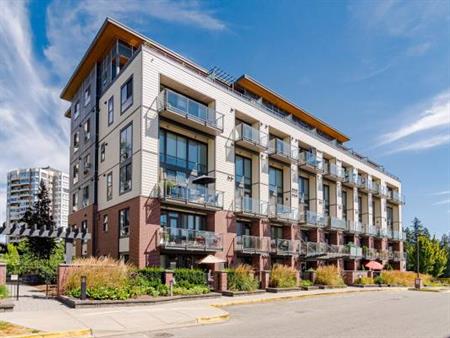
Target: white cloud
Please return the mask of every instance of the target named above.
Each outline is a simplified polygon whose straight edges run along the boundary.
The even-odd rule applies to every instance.
[[[446,200],[442,200],[435,203],[432,205],[444,205],[449,204],[450,206],[450,199],[444,199]]]
[[[66,78],[72,70],[81,57],[81,52],[85,50],[106,17],[111,17],[127,24],[131,24],[135,27],[140,28],[153,23],[153,19],[189,26],[212,31],[222,31],[227,28],[226,24],[214,16],[214,12],[206,8],[204,3],[195,0],[185,1],[157,0],[131,0],[126,2],[103,0],[89,1],[91,0],[71,1],[54,0],[47,9],[47,34],[49,45],[44,52],[47,58],[52,64],[57,75]]]
[[[418,151],[432,148],[436,147],[450,143],[450,135],[441,134],[443,135],[440,135],[421,140],[414,142],[401,145],[397,146],[391,150],[387,151],[386,154],[391,154],[408,151]]]
[[[446,195],[450,195],[450,190],[444,190],[446,191],[442,191],[431,194],[432,195],[437,196]]]
[[[412,46],[407,49],[406,54],[409,56],[420,56],[424,54],[430,49],[432,45],[431,42],[423,42],[425,43],[421,43]]]

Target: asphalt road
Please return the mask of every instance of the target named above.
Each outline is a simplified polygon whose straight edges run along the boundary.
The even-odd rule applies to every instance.
[[[237,306],[230,307],[226,309],[231,315],[231,319],[223,323],[182,328],[157,332],[137,333],[127,337],[176,338],[227,337],[322,337],[394,337],[399,338],[410,337],[450,337],[450,293],[440,293],[405,291],[386,291],[311,298],[295,301],[285,301],[269,303]]]

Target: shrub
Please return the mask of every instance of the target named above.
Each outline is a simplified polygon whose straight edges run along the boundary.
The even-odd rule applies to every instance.
[[[300,285],[303,287],[308,287],[313,285],[313,283],[309,280],[301,280]]]
[[[176,295],[195,295],[206,294],[210,291],[208,287],[200,285],[195,285],[189,288],[178,286],[174,286],[173,290],[173,294]]]
[[[336,266],[330,265],[326,266],[322,266],[316,269],[316,279],[315,283],[319,285],[338,286],[344,286],[345,284],[340,274],[339,270]]]
[[[174,270],[174,274],[175,282],[177,286],[189,288],[198,285],[202,286],[206,286],[207,282],[205,277],[205,273],[201,270],[197,269],[179,268]]]
[[[355,282],[355,284],[360,285],[370,285],[375,284],[374,279],[370,277],[365,276],[361,276],[363,277],[357,279]]]
[[[156,284],[159,282],[161,284],[163,279],[164,269],[160,267],[148,267],[138,270],[138,275],[145,279],[149,281],[151,281]]]
[[[275,264],[272,268],[270,275],[270,279],[269,283],[271,287],[284,288],[295,287],[297,284],[297,273],[295,269],[288,266],[279,264]]]
[[[6,298],[8,295],[8,290],[6,286],[7,285],[0,285],[0,299]]]
[[[253,291],[257,289],[259,284],[258,280],[256,280],[253,274],[253,271],[251,266],[243,264],[244,265],[240,265],[235,269],[231,269],[227,270],[227,286],[229,290],[234,291]]]
[[[101,293],[110,293],[109,290],[112,289],[128,290],[131,271],[131,267],[121,261],[117,261],[111,258],[105,257],[100,258],[91,258],[79,259],[74,262],[75,267],[69,270],[63,287],[64,291],[71,293],[71,291],[80,287],[81,276],[86,276],[87,289],[94,290],[94,294]],[[119,298],[111,298],[115,300]]]
[[[400,286],[410,287],[414,286],[417,274],[413,272],[405,271],[397,271],[394,270],[390,271],[383,271],[380,276],[382,284],[386,284]],[[421,279],[422,278],[424,285],[429,285],[432,281],[432,276],[425,274],[420,274]]]

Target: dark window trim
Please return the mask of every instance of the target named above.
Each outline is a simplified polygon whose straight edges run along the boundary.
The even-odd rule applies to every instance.
[[[112,200],[113,196],[113,175],[112,171],[108,173],[107,172],[106,179],[106,200],[108,201]],[[108,196],[108,177],[111,177],[111,196]]]
[[[120,90],[120,101],[121,115],[123,115],[129,108],[133,106],[134,100],[134,83],[133,74],[121,85]],[[124,109],[123,110],[122,101],[122,91],[123,87],[127,85],[127,83],[131,80],[132,84],[131,82],[132,89],[131,87],[131,103]]]
[[[108,126],[112,125],[114,122],[114,95],[113,95],[108,99],[107,104],[107,122]],[[109,103],[112,102],[112,118],[110,121],[110,116]]]

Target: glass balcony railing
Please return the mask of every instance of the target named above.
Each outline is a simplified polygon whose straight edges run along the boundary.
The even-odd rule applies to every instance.
[[[269,207],[269,217],[272,218],[276,219],[280,221],[293,222],[298,222],[299,218],[299,216],[298,209],[292,208],[288,206],[281,204],[270,204]]]
[[[379,183],[372,181],[370,186],[369,187],[369,193],[370,191],[373,195],[378,196],[380,193],[380,187]]]
[[[391,259],[395,261],[406,261],[407,256],[406,253],[407,252],[394,251],[393,252],[389,252],[389,259]]]
[[[298,254],[298,242],[294,240],[282,239],[272,239],[271,242],[271,252],[276,254],[279,255],[291,255]]]
[[[324,227],[328,225],[328,216],[322,215],[323,214],[318,214],[312,211],[309,210],[304,213],[301,214],[299,218],[300,223],[304,224],[308,226],[317,227]]]
[[[345,177],[344,171],[342,167],[338,167],[336,164],[332,163],[324,163],[323,167],[324,175],[325,175],[330,178],[332,178],[338,180],[343,180]]]
[[[378,255],[377,251],[373,248],[371,248],[363,247],[362,252],[363,257],[368,260],[373,260],[377,259]]]
[[[300,251],[301,255],[308,257],[325,255],[326,254],[328,250],[328,246],[326,243],[320,242],[321,243],[313,242],[301,242],[300,245]]]
[[[222,234],[219,234],[209,231],[177,228],[165,227],[160,230],[160,238],[159,242],[161,246],[167,249],[182,250],[188,250],[215,251],[219,251],[223,250],[223,238]]]
[[[335,217],[329,217],[330,223],[329,222],[330,229],[337,230],[345,230],[346,228],[346,220],[342,219],[339,219]]]
[[[323,162],[322,160],[317,158],[316,154],[313,153],[308,151],[305,151],[300,153],[299,158],[299,165],[303,167],[309,168],[315,171],[323,171]]]
[[[402,195],[397,191],[388,190],[387,193],[387,199],[393,203],[398,204],[405,204],[405,199],[403,195]]]
[[[213,189],[200,185],[187,185],[181,184],[168,180],[161,181],[160,190],[160,198],[172,201],[200,205],[206,207],[222,209],[223,207],[223,192],[213,190]]]
[[[238,213],[257,216],[266,217],[268,216],[268,202],[261,201],[247,196],[238,196],[239,192],[236,192],[235,205],[235,211]]]
[[[387,250],[380,250],[378,253],[378,259],[383,260],[388,260],[389,258],[389,251]]]
[[[363,255],[362,248],[354,245],[348,245],[349,256],[352,257],[362,257]]]
[[[374,225],[364,224],[363,225],[363,232],[365,235],[372,236],[376,236],[377,234],[377,230],[375,226]]]
[[[353,233],[360,233],[363,231],[363,227],[362,223],[358,221],[348,220],[347,221],[347,231]]]
[[[160,94],[158,98],[158,104],[159,112],[166,111],[173,113],[202,125],[208,127],[223,131],[224,115],[205,105],[169,89],[164,89]]]
[[[358,175],[354,173],[350,170],[346,170],[345,172],[345,176],[343,182],[349,185],[359,187],[364,187],[364,178],[360,175]]]
[[[260,130],[246,124],[242,123],[235,127],[235,142],[243,141],[251,144],[259,148],[263,149],[267,149],[268,145],[268,135]]]
[[[298,160],[298,148],[295,147],[288,143],[276,138],[270,140],[268,145],[268,149],[269,155],[275,156],[286,159],[292,162],[294,162]]]
[[[270,243],[270,237],[262,237],[245,235],[235,237],[235,247],[236,251],[246,253],[252,253],[256,254],[263,253],[269,253],[271,248]]]
[[[388,230],[384,228],[377,228],[377,237],[383,238],[384,237],[388,237]]]

